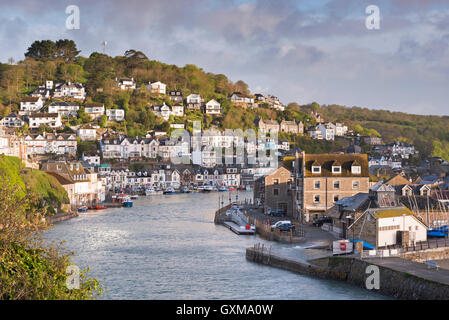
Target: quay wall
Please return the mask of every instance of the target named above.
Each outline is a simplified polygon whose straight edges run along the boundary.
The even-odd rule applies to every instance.
[[[266,249],[265,250],[255,247],[249,247],[246,251],[246,258],[251,261],[295,272],[301,274],[326,279],[344,281],[362,288],[366,289],[366,281],[369,274],[365,274],[367,266],[375,264],[372,261],[351,257],[334,256],[307,261],[303,261],[295,260],[273,254]],[[379,265],[378,264],[380,275],[380,289],[375,291],[387,296],[393,297],[397,299],[416,300],[447,300],[449,297],[449,285],[434,281]]]
[[[58,222],[67,220],[77,216],[79,215],[75,212],[65,212],[57,214],[56,214],[52,216],[47,216],[45,217],[46,223],[49,225]]]

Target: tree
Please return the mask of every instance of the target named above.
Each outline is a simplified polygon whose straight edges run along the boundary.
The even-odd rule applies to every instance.
[[[99,124],[101,128],[102,128],[106,127],[107,121],[107,117],[108,116],[104,115],[99,119]]]
[[[65,40],[60,40],[56,41],[57,53],[57,58],[64,60],[66,62],[73,62],[79,54],[81,51],[77,50],[76,44],[73,40],[63,39]]]
[[[51,60],[56,58],[58,54],[58,49],[56,45],[53,41],[49,40],[44,40],[40,41],[34,41],[25,54],[25,57],[34,58],[32,59],[41,60]]]

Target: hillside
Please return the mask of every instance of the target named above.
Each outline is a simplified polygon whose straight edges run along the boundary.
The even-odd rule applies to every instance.
[[[170,131],[170,123],[185,122],[190,131],[193,120],[202,120],[203,129],[214,125],[220,128],[255,128],[255,118],[304,121],[306,127],[316,124],[310,115],[311,111],[318,112],[328,121],[343,122],[360,135],[381,135],[385,142],[401,141],[415,144],[421,156],[439,156],[449,160],[449,117],[425,116],[356,107],[351,108],[335,105],[320,106],[316,103],[301,106],[291,101],[284,112],[266,107],[254,109],[245,109],[233,106],[227,98],[234,91],[251,94],[246,83],[241,80],[233,82],[224,75],[209,73],[194,65],[190,64],[180,67],[153,60],[141,51],[129,50],[122,56],[111,57],[107,55],[95,52],[86,57],[80,56],[75,43],[70,40],[61,40],[54,42],[46,40],[33,42],[25,54],[25,59],[15,64],[0,64],[0,118],[19,108],[20,99],[30,93],[45,80],[80,82],[86,85],[88,95],[87,102],[103,102],[106,108],[123,108],[127,117],[121,123],[108,125],[130,136],[143,136],[150,130]],[[173,104],[167,97],[150,94],[144,85],[155,81],[162,81],[168,85],[168,90],[181,90],[185,97],[191,93],[199,93],[206,101],[213,98],[221,104],[223,116],[205,115],[198,111],[187,110],[184,118],[171,118],[167,121],[155,116],[148,106],[162,103]],[[281,138],[288,139],[292,144],[310,152],[325,152],[342,151],[350,142],[338,140],[334,143],[314,140],[299,136],[281,135]],[[115,78],[126,77],[136,79],[138,90],[129,91],[117,90],[114,84]],[[70,119],[71,126],[89,122],[89,118],[81,110],[78,118]],[[104,122],[99,122],[101,126],[105,126]]]
[[[19,158],[0,155],[0,178],[8,181],[12,185],[19,186],[17,195],[22,198],[24,197],[37,196],[39,200],[39,207],[46,209],[45,213],[53,213],[55,208],[61,209],[61,205],[69,203],[67,192],[65,190],[57,180],[56,178],[38,170],[23,168]]]
[[[380,133],[385,143],[390,143],[394,141],[401,141],[414,144],[419,151],[425,155],[439,156],[449,161],[449,116],[435,116],[417,115],[400,112],[393,112],[385,110],[373,110],[365,108],[355,107],[350,108],[336,105],[328,105],[320,107],[320,112],[326,120],[333,121],[341,121],[353,127],[359,125],[365,128],[373,129]]]

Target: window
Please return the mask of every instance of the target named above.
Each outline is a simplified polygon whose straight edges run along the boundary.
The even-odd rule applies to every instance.
[[[314,203],[320,203],[320,195],[315,195],[314,198]]]
[[[334,202],[340,201],[339,200],[339,196],[338,195],[334,195]]]
[[[274,179],[274,184],[277,185],[279,184],[279,179]]]
[[[312,168],[312,172],[315,173],[321,173],[321,167],[319,166],[313,166]]]
[[[341,172],[341,166],[332,166],[332,173],[336,174],[340,174]]]
[[[273,194],[274,196],[278,196],[279,194],[279,188],[278,190],[277,188],[273,190]]]
[[[314,184],[314,188],[316,189],[320,189],[320,181],[315,181]]]
[[[340,189],[340,181],[334,181],[333,185],[336,190]]]
[[[352,174],[361,174],[361,167],[359,166],[352,166],[351,169]]]
[[[352,186],[352,188],[356,190],[357,189],[359,189],[359,181],[353,181]]]

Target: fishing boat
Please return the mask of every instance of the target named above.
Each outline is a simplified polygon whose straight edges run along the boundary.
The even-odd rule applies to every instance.
[[[87,206],[83,206],[78,208],[78,212],[83,213],[84,213],[88,211],[88,207]]]

